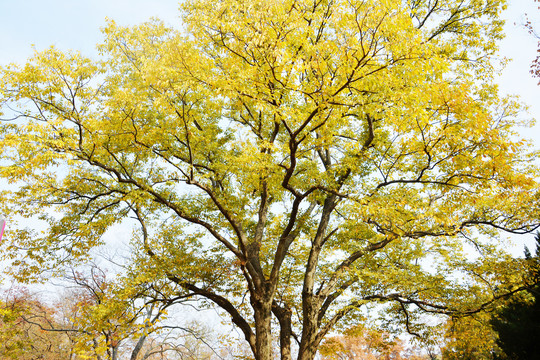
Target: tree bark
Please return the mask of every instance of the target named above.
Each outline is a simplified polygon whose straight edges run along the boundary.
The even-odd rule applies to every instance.
[[[130,359],[131,360],[136,360],[143,346],[146,339],[146,335],[142,335],[138,340],[131,354]]]
[[[303,315],[304,317],[303,322],[302,337],[299,351],[298,360],[313,360],[315,356],[317,347],[315,345],[318,326],[317,321],[318,320],[317,313],[318,308],[313,294],[303,294]]]
[[[267,297],[252,300],[252,305],[254,310],[255,320],[255,327],[256,345],[255,360],[272,360],[272,343],[271,320],[272,314],[271,310],[272,306],[272,300],[268,301]]]
[[[292,325],[291,318],[292,312],[290,308],[286,304],[282,307],[280,306],[274,301],[272,308],[273,313],[277,318],[279,322],[280,326],[280,350],[281,360],[292,360],[291,347]]]

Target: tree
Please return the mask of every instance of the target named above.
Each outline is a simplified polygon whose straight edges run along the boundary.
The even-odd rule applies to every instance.
[[[79,272],[73,272],[73,282],[63,297],[48,304],[36,294],[32,294],[25,288],[11,290],[4,292],[4,299],[0,304],[0,355],[2,359],[64,359],[77,360],[81,359],[112,360],[123,359],[140,360],[173,359],[196,360],[221,358],[213,348],[210,339],[211,330],[196,322],[192,322],[183,326],[170,326],[166,320],[165,310],[177,304],[177,300],[156,302],[151,300],[139,298],[126,301],[124,296],[113,288],[114,284],[106,279],[103,271],[93,264],[90,277]]]
[[[473,316],[449,319],[445,325],[445,343],[442,349],[442,359],[447,360],[483,360],[504,359],[504,353],[497,344],[498,338],[497,332],[491,327],[492,314],[488,313],[480,313]]]
[[[71,270],[71,275],[65,276],[72,288],[63,299],[62,308],[65,320],[64,331],[77,334],[73,340],[77,352],[80,356],[89,358],[115,360],[122,358],[133,360],[145,358],[140,353],[150,335],[154,334],[158,327],[158,323],[165,314],[166,309],[175,304],[175,300],[148,304],[143,296],[128,296],[124,294],[125,289],[107,278],[105,271],[93,263],[87,272]],[[52,329],[51,330],[62,331],[62,328]]]
[[[119,359],[142,360],[167,359],[211,359],[215,351],[211,346],[208,339],[211,331],[197,323],[170,325],[167,319],[167,311],[175,306],[187,300],[183,297],[160,298],[161,289],[157,283],[148,284],[146,289],[137,288],[112,281],[107,275],[105,271],[94,263],[85,271],[76,271],[71,268],[71,274],[65,277],[68,282],[67,286],[70,290],[57,305],[63,317],[60,321],[52,322],[48,320],[48,326],[42,327],[42,331],[63,332],[70,337],[75,353],[82,358],[115,360]],[[34,321],[27,321],[36,325]]]
[[[54,309],[48,306],[24,289],[11,289],[2,293],[3,298],[0,302],[0,358],[5,359],[30,360],[35,359],[51,360],[58,359],[74,359],[74,347],[66,333],[57,331],[48,332],[44,329],[59,326],[54,320]]]
[[[533,76],[534,77],[539,78],[540,76],[540,55],[533,59],[530,70],[530,72]],[[529,34],[533,35],[536,39],[540,40],[540,36],[535,29],[534,25],[533,24],[529,18],[527,16],[526,20],[525,25],[524,23],[526,29],[528,30]],[[539,40],[537,47],[537,52],[540,53],[540,42]],[[538,0],[534,0],[534,2],[538,2]],[[540,5],[538,8],[540,9]]]
[[[537,233],[535,238],[537,242],[535,256],[531,255],[529,249],[525,246],[525,259],[515,259],[524,269],[518,273],[524,276],[523,283],[525,287],[521,292],[503,302],[489,313],[479,313],[469,317],[461,317],[449,319],[446,324],[446,342],[442,352],[444,359],[530,359],[539,353],[537,342],[540,329],[538,325],[540,310],[536,300],[538,293],[538,287],[540,283],[540,233]]]
[[[324,341],[320,352],[323,360],[391,360],[426,360],[427,356],[420,355],[419,351],[410,348],[406,348],[404,340],[399,339],[393,339],[390,334],[363,327],[362,325],[357,325],[346,330],[343,335],[331,337]]]
[[[3,162],[0,175],[21,186],[18,190],[4,192],[0,211],[14,220],[36,216],[49,224],[43,236],[22,227],[7,232],[3,254],[12,261],[11,274],[28,281],[88,258],[91,249],[103,243],[105,232],[116,224],[134,224],[131,283],[140,284],[156,281],[172,284],[168,296],[192,296],[220,309],[241,332],[257,360],[271,359],[273,339],[278,339],[281,359],[312,360],[325,336],[372,304],[411,333],[421,337],[429,333],[421,313],[463,314],[476,312],[519,288],[509,257],[498,247],[498,231],[525,233],[538,228],[538,171],[528,144],[517,136],[514,126],[530,124],[516,118],[521,108],[513,99],[499,97],[492,81],[496,41],[501,38],[503,0],[327,1],[200,1],[182,3],[182,30],[171,29],[156,21],[128,29],[109,23],[99,61],[52,49],[36,54],[26,65],[3,68],[0,86],[5,120],[0,131]],[[509,288],[495,286],[508,279]]]
[[[540,346],[537,341],[540,334],[540,291],[540,233],[536,232],[536,254],[532,257],[530,251],[526,248],[525,254],[528,270],[526,282],[529,286],[521,296],[510,299],[498,312],[491,322],[493,327],[498,335],[498,345],[510,359],[532,359],[537,357],[540,352]]]

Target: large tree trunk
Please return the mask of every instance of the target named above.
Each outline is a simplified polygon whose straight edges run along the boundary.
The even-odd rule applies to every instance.
[[[272,307],[272,300],[268,300],[266,295],[251,300],[252,306],[254,310],[255,320],[256,351],[255,356],[255,360],[272,360],[272,333],[271,329]]]
[[[302,310],[303,314],[302,335],[298,359],[301,360],[310,360],[314,359],[319,343],[317,336],[319,325],[319,320],[318,318],[321,305],[318,296],[314,293],[315,279],[315,275],[320,254],[326,234],[331,215],[336,205],[336,195],[328,195],[324,201],[323,210],[315,238],[313,240],[311,250],[306,265],[302,294]]]

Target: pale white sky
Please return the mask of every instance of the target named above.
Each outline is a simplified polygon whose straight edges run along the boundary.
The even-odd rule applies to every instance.
[[[99,29],[105,25],[105,18],[111,18],[123,25],[137,24],[152,17],[158,17],[170,24],[178,21],[178,0],[0,0],[0,64],[12,62],[21,62],[33,53],[32,44],[39,50],[54,45],[63,50],[74,49],[79,50],[86,55],[90,55],[95,52],[95,45],[103,39]]]

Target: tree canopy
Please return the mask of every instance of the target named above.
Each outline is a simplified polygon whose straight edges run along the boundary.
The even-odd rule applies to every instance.
[[[513,98],[500,97],[492,80],[496,68],[496,42],[503,36],[500,16],[504,0],[337,0],[333,1],[203,0],[183,2],[181,30],[168,27],[158,20],[127,28],[109,22],[98,61],[52,48],[36,54],[24,65],[11,65],[1,69],[0,94],[3,116],[0,131],[1,176],[18,187],[3,191],[0,211],[14,220],[22,219],[18,230],[8,229],[1,249],[11,263],[11,274],[27,282],[86,260],[109,228],[133,218],[132,256],[125,282],[136,294],[158,283],[162,298],[190,295],[222,310],[242,333],[257,360],[271,359],[273,339],[279,342],[281,359],[313,359],[324,336],[352,319],[361,319],[372,303],[413,335],[422,336],[430,332],[422,313],[467,314],[479,311],[521,286],[499,232],[526,233],[539,227],[538,171],[530,145],[519,137],[515,127],[531,125],[520,115],[521,107]],[[24,227],[26,220],[38,217],[48,224],[43,234]]]

